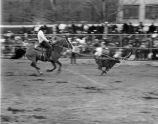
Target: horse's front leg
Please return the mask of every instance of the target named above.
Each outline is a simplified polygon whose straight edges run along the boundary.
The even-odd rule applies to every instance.
[[[62,71],[61,70],[62,65],[59,61],[55,62],[59,65],[58,72]]]
[[[31,66],[35,68],[38,74],[38,75],[42,75],[44,73],[41,72],[39,67],[37,67],[36,62],[32,62],[31,65]]]
[[[53,68],[51,69],[47,69],[47,72],[51,72],[55,70],[56,69],[56,65],[54,61],[51,61],[51,63],[53,66]]]

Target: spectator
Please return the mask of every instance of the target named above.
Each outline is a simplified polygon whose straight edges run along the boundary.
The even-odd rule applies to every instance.
[[[104,26],[101,24],[99,27],[99,33],[103,34],[104,32]]]
[[[157,48],[157,49],[153,49],[152,52],[153,54],[152,59],[156,60],[157,59],[158,59],[158,35],[156,31],[155,31],[153,35],[152,33],[152,46],[153,48]]]
[[[112,32],[117,32],[117,28],[118,28],[116,24],[115,24],[113,25],[112,25],[111,29],[112,27],[111,31],[112,29]]]
[[[141,35],[143,32],[144,26],[143,22],[140,22],[138,26],[138,31]]]
[[[73,22],[71,26],[72,28],[72,33],[76,34],[76,27],[74,23]]]
[[[152,37],[153,39],[157,37],[158,37],[158,35],[157,31],[154,31],[152,35]]]
[[[59,34],[60,32],[59,25],[57,25],[56,28],[56,33]]]
[[[122,33],[128,33],[129,27],[130,26],[126,23],[124,23],[123,26]]]
[[[153,22],[149,27],[149,29],[148,33],[154,33],[155,30],[156,32],[156,27]]]
[[[132,47],[140,47],[141,43],[139,39],[139,38],[136,37],[132,45],[134,46]]]
[[[73,49],[72,50],[71,55],[70,59],[71,57],[71,64],[76,64],[76,58],[78,53],[79,55],[80,51],[80,50],[78,46],[78,43],[74,41],[75,42],[72,42]]]
[[[134,27],[130,21],[129,26],[128,33],[131,34],[135,33],[134,32]]]

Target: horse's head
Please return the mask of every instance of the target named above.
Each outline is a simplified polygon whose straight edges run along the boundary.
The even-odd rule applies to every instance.
[[[72,49],[72,45],[68,40],[67,38],[59,37],[61,38],[57,38],[57,40],[55,44],[57,46],[65,48],[69,48]]]

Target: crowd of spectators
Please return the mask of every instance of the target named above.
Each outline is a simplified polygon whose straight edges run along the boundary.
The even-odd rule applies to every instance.
[[[108,34],[146,34],[153,33],[158,31],[158,26],[153,23],[149,25],[142,24],[144,23],[142,22],[138,23],[140,24],[132,24],[130,21],[128,25],[128,23],[120,24],[107,24],[107,28]],[[104,23],[100,24],[79,24],[57,25],[55,26],[54,31],[56,31],[56,33],[63,33],[64,31],[68,32],[72,34],[82,33],[91,34],[104,34],[105,32],[106,24]]]
[[[70,41],[73,44],[77,44],[80,50],[80,53],[87,54],[91,54],[95,45],[98,44],[104,43],[107,47],[116,47],[114,48],[123,47],[129,47],[135,49],[137,48],[137,51],[135,51],[136,58],[141,58],[146,59],[148,54],[151,52],[153,53],[153,57],[156,58],[158,53],[158,41],[157,26],[156,26],[152,23],[151,25],[147,26],[140,22],[139,25],[134,25],[130,22],[129,24],[125,23],[121,25],[117,24],[108,24],[108,35],[104,35],[105,25],[103,24],[87,24],[82,25],[84,24],[76,25],[78,24],[73,24],[65,25],[67,24],[54,25],[54,27],[47,26],[47,34],[54,34],[52,33],[58,34],[67,33]],[[38,28],[39,27],[32,27],[29,31],[25,29],[26,30],[21,31],[20,34],[14,33],[10,31],[5,32],[3,36],[4,40],[5,38],[5,42],[3,41],[4,45],[3,45],[2,49],[5,53],[9,53],[14,51],[13,48],[14,46],[19,47],[24,46],[24,47],[31,43],[34,43],[37,39],[36,32],[37,34]],[[83,34],[81,35],[74,35],[76,34]],[[93,35],[86,35],[88,34],[95,34]],[[155,48],[150,50],[148,48]]]

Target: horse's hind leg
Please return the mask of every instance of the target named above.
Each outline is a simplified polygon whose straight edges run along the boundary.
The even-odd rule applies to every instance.
[[[35,68],[35,69],[40,70],[39,66],[38,68],[35,62],[32,62],[30,65]]]
[[[53,69],[47,69],[47,72],[51,72],[55,70],[56,69],[56,65],[54,61],[50,61],[53,66]]]
[[[62,71],[61,70],[62,65],[59,61],[55,62],[59,65],[58,72]]]

